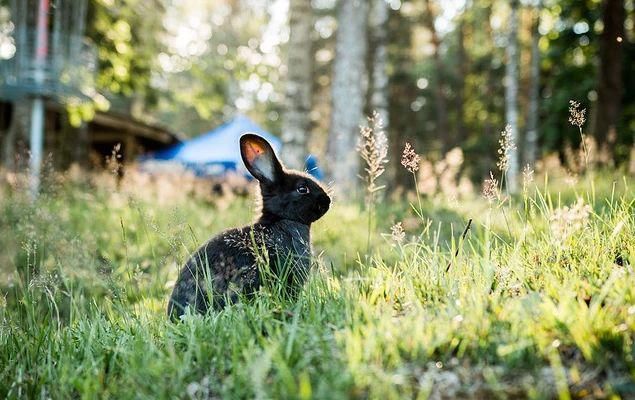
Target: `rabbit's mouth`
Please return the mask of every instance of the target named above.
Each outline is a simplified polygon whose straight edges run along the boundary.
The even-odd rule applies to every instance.
[[[328,205],[319,204],[317,207],[318,212],[320,215],[321,216],[325,214],[328,211],[329,207]]]
[[[327,197],[329,196],[323,196],[317,204],[317,209],[319,213],[319,217],[323,216],[328,210],[330,206],[330,198]]]

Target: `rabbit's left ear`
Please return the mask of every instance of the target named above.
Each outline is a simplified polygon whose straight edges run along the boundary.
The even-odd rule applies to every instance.
[[[270,144],[263,138],[255,134],[249,133],[241,136],[240,141],[241,156],[246,167],[251,174],[257,179],[262,182],[271,184],[276,182],[283,175],[283,168],[274,151]]]

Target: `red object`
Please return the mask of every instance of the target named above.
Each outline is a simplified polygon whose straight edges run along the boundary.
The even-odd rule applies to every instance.
[[[40,0],[39,2],[37,18],[36,43],[36,61],[43,61],[46,57],[48,53],[48,17],[50,6],[49,0]]]

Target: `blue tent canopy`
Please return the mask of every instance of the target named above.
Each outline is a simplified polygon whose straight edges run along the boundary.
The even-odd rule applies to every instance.
[[[241,115],[226,123],[210,131],[192,139],[185,141],[167,149],[146,156],[140,161],[164,161],[180,163],[200,176],[215,176],[222,175],[230,171],[246,172],[241,158],[239,146],[239,138],[245,133],[250,132],[255,133],[263,137],[271,144],[275,151],[279,152],[282,145],[281,140],[266,131],[245,116]]]

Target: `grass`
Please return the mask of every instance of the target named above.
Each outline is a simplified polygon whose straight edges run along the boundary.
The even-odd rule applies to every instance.
[[[159,205],[147,197],[76,183],[61,183],[34,203],[5,188],[0,196],[0,398],[435,398],[635,398],[635,216],[633,180],[611,172],[597,172],[569,188],[560,181],[542,181],[522,196],[493,204],[477,198],[453,201],[439,197],[422,199],[423,216],[418,217],[408,203],[385,203],[378,206],[371,254],[367,254],[367,215],[355,205],[338,204],[312,228],[318,263],[298,300],[292,303],[277,296],[275,290],[264,288],[253,302],[239,304],[206,316],[190,315],[180,324],[169,323],[164,309],[179,266],[200,243],[222,229],[251,221],[251,200],[236,199],[229,205],[213,205],[195,200],[178,200]],[[403,220],[407,240],[397,243],[390,238],[390,225]],[[463,243],[457,242],[469,217],[474,221]]]

